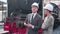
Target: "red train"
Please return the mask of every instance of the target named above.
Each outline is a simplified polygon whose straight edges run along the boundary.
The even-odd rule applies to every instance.
[[[4,23],[4,29],[5,31],[9,31],[9,33],[7,34],[25,34],[26,32],[26,27],[22,26],[20,26],[22,25],[18,23],[23,23],[25,20],[27,14],[30,13],[31,13],[31,4],[34,2],[38,2],[40,7],[38,12],[41,16],[42,14],[42,0],[7,0],[8,4],[8,19],[7,17]],[[38,32],[42,33],[42,32],[41,28],[39,31],[38,29]]]
[[[20,28],[16,28],[16,23],[12,21],[7,22],[6,20],[4,23],[4,31],[9,31],[8,34],[26,34],[26,27]],[[37,31],[41,34],[42,33],[42,29],[40,29]],[[7,20],[9,20],[8,17]]]

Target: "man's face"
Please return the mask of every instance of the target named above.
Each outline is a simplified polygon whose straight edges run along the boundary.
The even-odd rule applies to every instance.
[[[36,13],[38,11],[38,7],[34,6],[32,6],[32,13]]]
[[[44,15],[47,15],[49,12],[47,9],[44,9]]]

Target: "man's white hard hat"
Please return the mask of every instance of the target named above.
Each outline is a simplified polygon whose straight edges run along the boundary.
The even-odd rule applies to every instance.
[[[53,11],[53,4],[52,6],[49,2],[48,5],[47,3],[45,7],[42,8],[49,10],[49,11]]]
[[[39,8],[39,3],[35,2],[32,4],[32,7],[35,6]]]

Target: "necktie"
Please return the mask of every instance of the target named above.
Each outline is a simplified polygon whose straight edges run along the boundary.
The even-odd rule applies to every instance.
[[[33,18],[34,14],[32,14],[31,23],[33,21],[34,17]]]

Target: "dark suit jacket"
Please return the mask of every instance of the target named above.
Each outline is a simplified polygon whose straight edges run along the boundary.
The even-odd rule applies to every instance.
[[[38,34],[38,29],[40,29],[42,24],[42,19],[40,15],[38,14],[37,13],[32,21],[31,23],[30,20],[31,14],[28,14],[26,19],[25,22],[25,23],[29,23],[35,26],[33,27],[35,28],[28,28],[27,33],[30,34]]]

